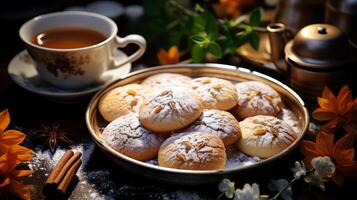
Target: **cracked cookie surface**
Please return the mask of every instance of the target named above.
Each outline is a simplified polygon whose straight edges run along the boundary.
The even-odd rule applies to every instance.
[[[158,74],[150,76],[141,82],[142,85],[144,85],[156,88],[156,87],[167,86],[178,86],[189,87],[190,85],[191,79],[192,81],[191,77],[180,74],[174,73],[161,73],[159,74]]]
[[[105,143],[112,148],[120,153],[137,160],[143,161],[147,161],[156,157],[158,153],[160,146],[164,139],[164,137],[157,134],[153,134],[148,130],[142,127],[139,121],[137,113],[129,113],[131,114],[124,115],[118,118],[107,125],[102,134],[102,138]]]
[[[242,119],[253,116],[258,115],[265,115],[276,116],[281,109],[282,103],[280,96],[274,89],[267,85],[263,83],[256,81],[247,81],[245,82],[237,83],[236,88],[238,95],[238,102],[237,106],[232,109],[232,112],[237,118]]]
[[[164,167],[181,169],[194,170],[210,170],[221,169],[225,167],[226,159],[226,154],[225,147],[221,139],[217,136],[211,134],[200,132],[186,132],[173,136],[172,136],[164,141],[160,148],[158,158],[159,165]]]
[[[233,144],[241,137],[241,132],[240,128],[239,123],[233,115],[228,112],[212,109],[205,109],[202,114],[193,124],[189,126],[187,130],[190,131],[204,132],[212,134],[218,136],[223,142],[227,146]]]
[[[268,158],[275,155],[279,153],[285,149],[295,141],[297,137],[297,133],[285,122],[275,117],[271,116],[257,115],[259,116],[250,117],[240,122],[240,126],[242,133],[242,138],[237,142],[237,146],[239,150],[251,156],[257,156],[261,158]]]
[[[155,132],[169,132],[183,128],[187,126],[196,120],[201,114],[203,109],[202,108],[201,100],[200,99],[195,91],[189,88],[181,87],[166,87],[158,90],[150,94],[145,100],[140,109],[139,114],[139,118],[144,127]]]
[[[104,119],[110,122],[117,118],[121,116],[129,113],[138,112],[141,105],[146,95],[154,90],[150,87],[137,84],[129,84],[124,86],[113,89],[104,95],[101,99],[99,103],[99,110]]]
[[[237,103],[238,98],[236,90],[234,85],[229,81],[217,78],[209,77],[203,77],[197,78],[192,80],[192,88],[198,92],[202,100],[203,108],[208,109],[228,110],[235,106]]]

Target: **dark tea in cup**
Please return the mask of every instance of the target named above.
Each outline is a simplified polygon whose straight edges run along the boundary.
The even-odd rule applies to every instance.
[[[64,11],[62,12],[51,13],[35,17],[21,26],[19,33],[20,37],[26,45],[28,52],[32,59],[38,73],[42,79],[62,89],[66,89],[75,90],[84,88],[98,81],[101,81],[102,75],[109,70],[118,69],[126,64],[134,61],[141,57],[145,51],[146,47],[146,41],[141,35],[132,34],[122,38],[117,36],[118,28],[115,22],[105,16],[89,12],[73,11]],[[140,48],[129,56],[118,58],[117,49],[126,47],[130,43],[137,44]]]
[[[53,29],[50,29],[42,32],[32,37],[32,43],[37,45],[49,48],[64,49],[69,49],[86,47],[94,45],[99,43],[103,41],[107,38],[104,34],[100,33],[100,32],[89,29],[79,28],[57,28]]]

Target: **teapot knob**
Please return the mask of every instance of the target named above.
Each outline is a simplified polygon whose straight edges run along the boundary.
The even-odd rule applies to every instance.
[[[326,28],[324,27],[318,27],[317,29],[319,34],[327,34]]]

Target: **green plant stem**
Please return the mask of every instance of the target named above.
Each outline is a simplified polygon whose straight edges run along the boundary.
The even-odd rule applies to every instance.
[[[265,27],[251,26],[251,27],[254,31],[261,32],[267,32],[267,29]],[[236,27],[244,29],[250,25],[242,24]]]
[[[187,9],[178,3],[176,2],[178,1],[173,0],[169,0],[168,3],[174,7],[179,10],[184,14],[191,17],[195,14],[193,12]]]
[[[221,193],[217,198],[217,200],[219,200],[223,197],[224,193]]]
[[[276,200],[281,194],[282,193],[290,187],[291,187],[294,182],[298,180],[295,178],[291,180],[288,185],[287,185],[280,191],[274,196],[268,200]]]
[[[267,32],[267,29],[265,27],[251,26],[249,27],[251,27],[253,31],[262,32]],[[250,25],[245,24],[241,24],[237,26],[236,27],[236,28],[243,29],[243,30]],[[225,23],[224,25],[224,20],[220,19],[218,19],[218,24],[222,27],[226,27]]]

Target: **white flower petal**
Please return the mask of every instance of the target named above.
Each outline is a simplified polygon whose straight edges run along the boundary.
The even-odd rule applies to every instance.
[[[314,170],[315,175],[319,176],[323,179],[327,178],[331,178],[334,174],[336,169],[335,164],[331,161],[330,157],[326,156],[320,157],[320,156],[312,159],[311,164],[315,171]]]
[[[226,197],[230,199],[233,198],[235,189],[235,183],[231,181],[228,179],[224,179],[219,183],[218,187],[219,191],[224,193]]]
[[[292,173],[293,171],[294,176],[296,179],[300,179],[302,177],[300,176],[305,176],[306,174],[306,170],[305,166],[303,162],[299,163],[301,162],[296,161],[295,163],[295,167],[291,168]]]
[[[234,200],[259,200],[260,195],[259,186],[258,184],[254,183],[253,182],[252,186],[249,184],[245,184],[243,187],[243,189],[237,189],[235,192]]]

